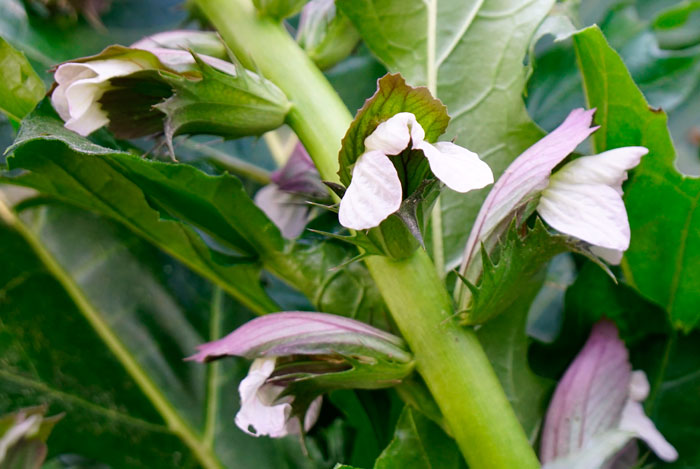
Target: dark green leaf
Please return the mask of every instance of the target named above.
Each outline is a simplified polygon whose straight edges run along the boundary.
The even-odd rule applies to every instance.
[[[211,287],[113,223],[71,208],[25,204],[20,220],[9,220],[21,235],[3,224],[0,229],[3,268],[0,272],[0,364],[0,412],[28,405],[48,404],[50,413],[65,412],[66,416],[49,441],[50,454],[77,453],[115,467],[217,467],[216,458],[227,467],[255,465],[261,467],[279,467],[265,441],[252,439],[234,428],[232,418],[238,401],[233,390],[241,371],[240,362],[228,361],[211,377],[204,366],[182,361],[197,345],[231,326],[231,322],[216,327],[216,320],[238,321],[233,314],[224,314],[225,303],[215,301],[210,315]]]
[[[595,119],[602,128],[593,135],[597,152],[629,145],[646,146],[650,151],[633,173],[625,189],[625,198],[631,229],[631,243],[622,264],[626,280],[646,296],[664,307],[675,327],[688,331],[694,327],[700,319],[700,312],[697,306],[700,302],[700,270],[696,268],[700,260],[700,181],[680,174],[674,167],[675,153],[667,127],[666,115],[662,111],[650,108],[619,56],[607,43],[598,27],[592,27],[575,34],[574,41],[590,106],[598,108]]]
[[[421,469],[435,469],[466,468],[464,460],[455,442],[443,432],[441,428],[429,419],[410,407],[405,407],[396,426],[394,438],[375,462],[374,469],[400,469],[404,468]]]
[[[230,176],[211,177],[188,165],[173,165],[145,160],[138,156],[101,147],[63,128],[61,121],[51,115],[51,111],[43,106],[24,122],[8,160],[9,168],[21,168],[28,171],[5,181],[27,186],[84,208],[102,213],[125,224],[134,231],[185,263],[194,270],[220,285],[249,307],[259,312],[275,311],[276,307],[259,285],[259,264],[248,257],[235,257],[212,251],[189,225],[172,220],[171,216],[189,216],[191,223],[217,237],[218,241],[248,256],[254,253],[253,246],[280,246],[282,241],[278,230],[253,203],[243,190],[239,180]],[[209,198],[220,202],[225,209],[219,210],[212,203],[206,202]],[[236,218],[236,222],[230,222],[229,216]]]
[[[31,111],[42,98],[45,92],[43,83],[22,53],[16,50],[0,36],[0,112],[5,113],[16,127],[22,119]]]

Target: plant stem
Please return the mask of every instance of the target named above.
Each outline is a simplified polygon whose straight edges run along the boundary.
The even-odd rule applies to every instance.
[[[419,249],[408,259],[397,261],[377,256],[369,257],[366,262],[402,334],[414,353],[417,368],[437,402],[450,429],[471,468],[513,468],[524,469],[541,467],[473,330],[459,326],[455,321],[451,300],[426,253]]]
[[[423,250],[418,250],[410,258],[400,261],[374,256],[365,261],[395,320],[415,356],[418,369],[439,406],[471,469],[522,469],[539,468],[539,463],[474,332],[455,324],[451,300],[431,261]],[[328,82],[279,23],[257,14],[250,0],[196,0],[198,5],[209,18],[244,65],[258,69],[285,92],[294,105],[287,120],[308,151],[325,180],[337,181],[338,155],[341,140],[351,120],[350,114]]]
[[[324,180],[334,182],[339,182],[337,161],[342,139],[352,118],[349,112],[322,73],[299,47],[279,21],[259,15],[250,0],[197,0],[197,4],[213,24],[244,66],[253,70],[260,70],[264,77],[275,83],[287,96],[292,103],[292,107],[287,117],[287,122],[303,143]]]
[[[270,184],[270,172],[265,169],[260,167],[215,148],[195,141],[190,139],[184,139],[177,144],[180,146],[198,152],[214,164],[232,173],[254,181],[262,185]]]

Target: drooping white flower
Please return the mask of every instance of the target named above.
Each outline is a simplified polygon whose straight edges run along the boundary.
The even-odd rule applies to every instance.
[[[248,375],[240,384],[241,408],[236,417],[236,424],[249,434],[276,437],[301,433],[300,414],[304,415],[304,431],[308,431],[318,419],[322,394],[335,389],[376,389],[396,385],[413,371],[413,359],[402,339],[356,320],[330,314],[311,312],[280,312],[259,317],[245,324],[219,340],[200,345],[197,353],[186,360],[205,362],[228,356],[240,356],[254,359]]]
[[[275,358],[261,358],[253,361],[248,374],[241,382],[239,386],[239,391],[241,399],[241,407],[235,418],[236,425],[248,434],[255,436],[269,436],[273,438],[279,438],[287,435],[300,433],[300,424],[297,418],[291,416],[293,397],[289,396],[277,400],[284,388],[266,382],[275,368]],[[322,397],[318,396],[310,405],[304,419],[304,428],[307,432],[315,423],[319,416]]]
[[[626,210],[622,197],[622,184],[627,178],[627,171],[638,165],[641,159],[649,151],[643,147],[623,147],[592,156],[581,157],[567,164],[551,176],[547,188],[542,192],[537,211],[548,224],[560,232],[570,235],[591,244],[593,252],[612,264],[619,264],[624,251],[630,246],[630,229]]]
[[[395,115],[380,124],[364,141],[366,152],[357,159],[352,175],[352,181],[340,203],[339,218],[342,225],[348,228],[359,230],[371,228],[377,226],[387,217],[398,210],[403,199],[403,190],[399,176],[391,159],[407,149],[422,150],[434,175],[451,189],[462,193],[482,188],[493,182],[493,175],[488,165],[479,159],[478,155],[464,148],[449,142],[441,142],[434,144],[425,141],[425,132],[412,113],[403,112]]]

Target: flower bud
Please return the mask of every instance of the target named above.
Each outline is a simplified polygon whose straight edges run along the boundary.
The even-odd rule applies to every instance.
[[[16,413],[0,417],[0,468],[40,468],[47,454],[46,440],[54,426],[63,416],[61,415],[45,418],[46,406],[23,409]]]
[[[300,11],[306,2],[306,0],[252,0],[257,10],[263,15],[272,17],[278,19],[283,19],[294,15]]]
[[[315,421],[320,403],[318,399],[322,393],[336,389],[353,388],[374,389],[396,385],[413,371],[414,362],[402,339],[358,321],[330,314],[302,312],[284,312],[267,315],[250,321],[222,339],[199,346],[199,352],[188,359],[203,362],[231,355],[255,359],[248,376],[241,382],[239,389],[243,406],[235,421],[243,430],[258,435],[264,434],[277,437],[300,432],[302,419],[307,430]]]
[[[349,19],[336,8],[334,0],[311,0],[302,10],[297,37],[297,41],[319,68],[328,69],[348,56],[357,45],[360,39],[359,34]]]

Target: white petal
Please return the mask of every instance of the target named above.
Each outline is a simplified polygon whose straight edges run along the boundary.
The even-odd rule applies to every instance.
[[[620,425],[620,429],[632,432],[649,446],[659,458],[667,462],[675,461],[678,457],[678,453],[675,449],[663,436],[656,428],[653,422],[647,417],[641,404],[631,398],[626,404],[622,414]]]
[[[581,157],[569,163],[556,173],[555,177],[572,183],[603,184],[613,188],[622,196],[622,184],[627,178],[627,171],[638,165],[641,159],[649,151],[644,147],[622,147],[591,156]]]
[[[537,210],[545,221],[558,231],[580,239],[595,246],[610,249],[624,251],[629,247],[630,237],[630,230],[625,207],[621,197],[615,189],[606,185],[573,183],[555,176],[551,178],[549,186],[542,193]]]
[[[379,151],[369,151],[359,157],[354,168],[351,183],[340,203],[339,218],[341,225],[351,229],[359,230],[371,228],[377,226],[390,215],[398,210],[402,201],[402,186],[395,168],[387,156]]]
[[[620,250],[599,247],[597,246],[591,246],[590,250],[593,254],[607,262],[612,265],[619,265],[623,257],[624,251]]]
[[[406,149],[412,140],[414,149],[418,143],[423,141],[425,137],[425,132],[412,113],[403,112],[396,114],[387,120],[379,124],[375,130],[364,141],[366,151],[379,151],[387,155],[397,155]]]
[[[629,388],[629,398],[638,402],[642,402],[648,397],[650,390],[650,386],[648,380],[644,371],[636,370],[631,373]]]
[[[55,79],[58,85],[52,96],[52,103],[61,117],[66,123],[66,127],[82,135],[86,135],[108,123],[108,117],[102,110],[98,102],[102,95],[109,87],[109,79],[119,76],[125,76],[142,69],[140,65],[132,61],[124,60],[111,59],[80,63],[69,63],[59,66],[55,75]]]
[[[274,358],[255,359],[247,376],[240,382],[239,391],[241,398],[241,407],[235,418],[235,423],[240,429],[253,436],[268,435],[275,438],[287,435],[287,423],[292,410],[290,403],[282,403],[275,405],[269,405],[281,391],[281,387],[264,386],[265,382],[274,370],[275,362]]]
[[[308,221],[309,206],[305,202],[304,198],[298,195],[280,190],[276,184],[269,184],[258,191],[255,195],[254,199],[255,203],[272,221],[280,230],[283,236],[288,239],[295,239],[302,233]]]
[[[439,142],[433,145],[427,142],[419,142],[415,147],[422,150],[428,160],[433,174],[451,189],[457,192],[463,193],[473,190],[482,188],[494,182],[493,174],[488,164],[479,159],[478,155],[462,147],[449,142]]]
[[[320,413],[322,402],[322,395],[312,401],[312,402],[307,410],[304,420],[304,428],[307,433],[311,429],[318,419]]]

